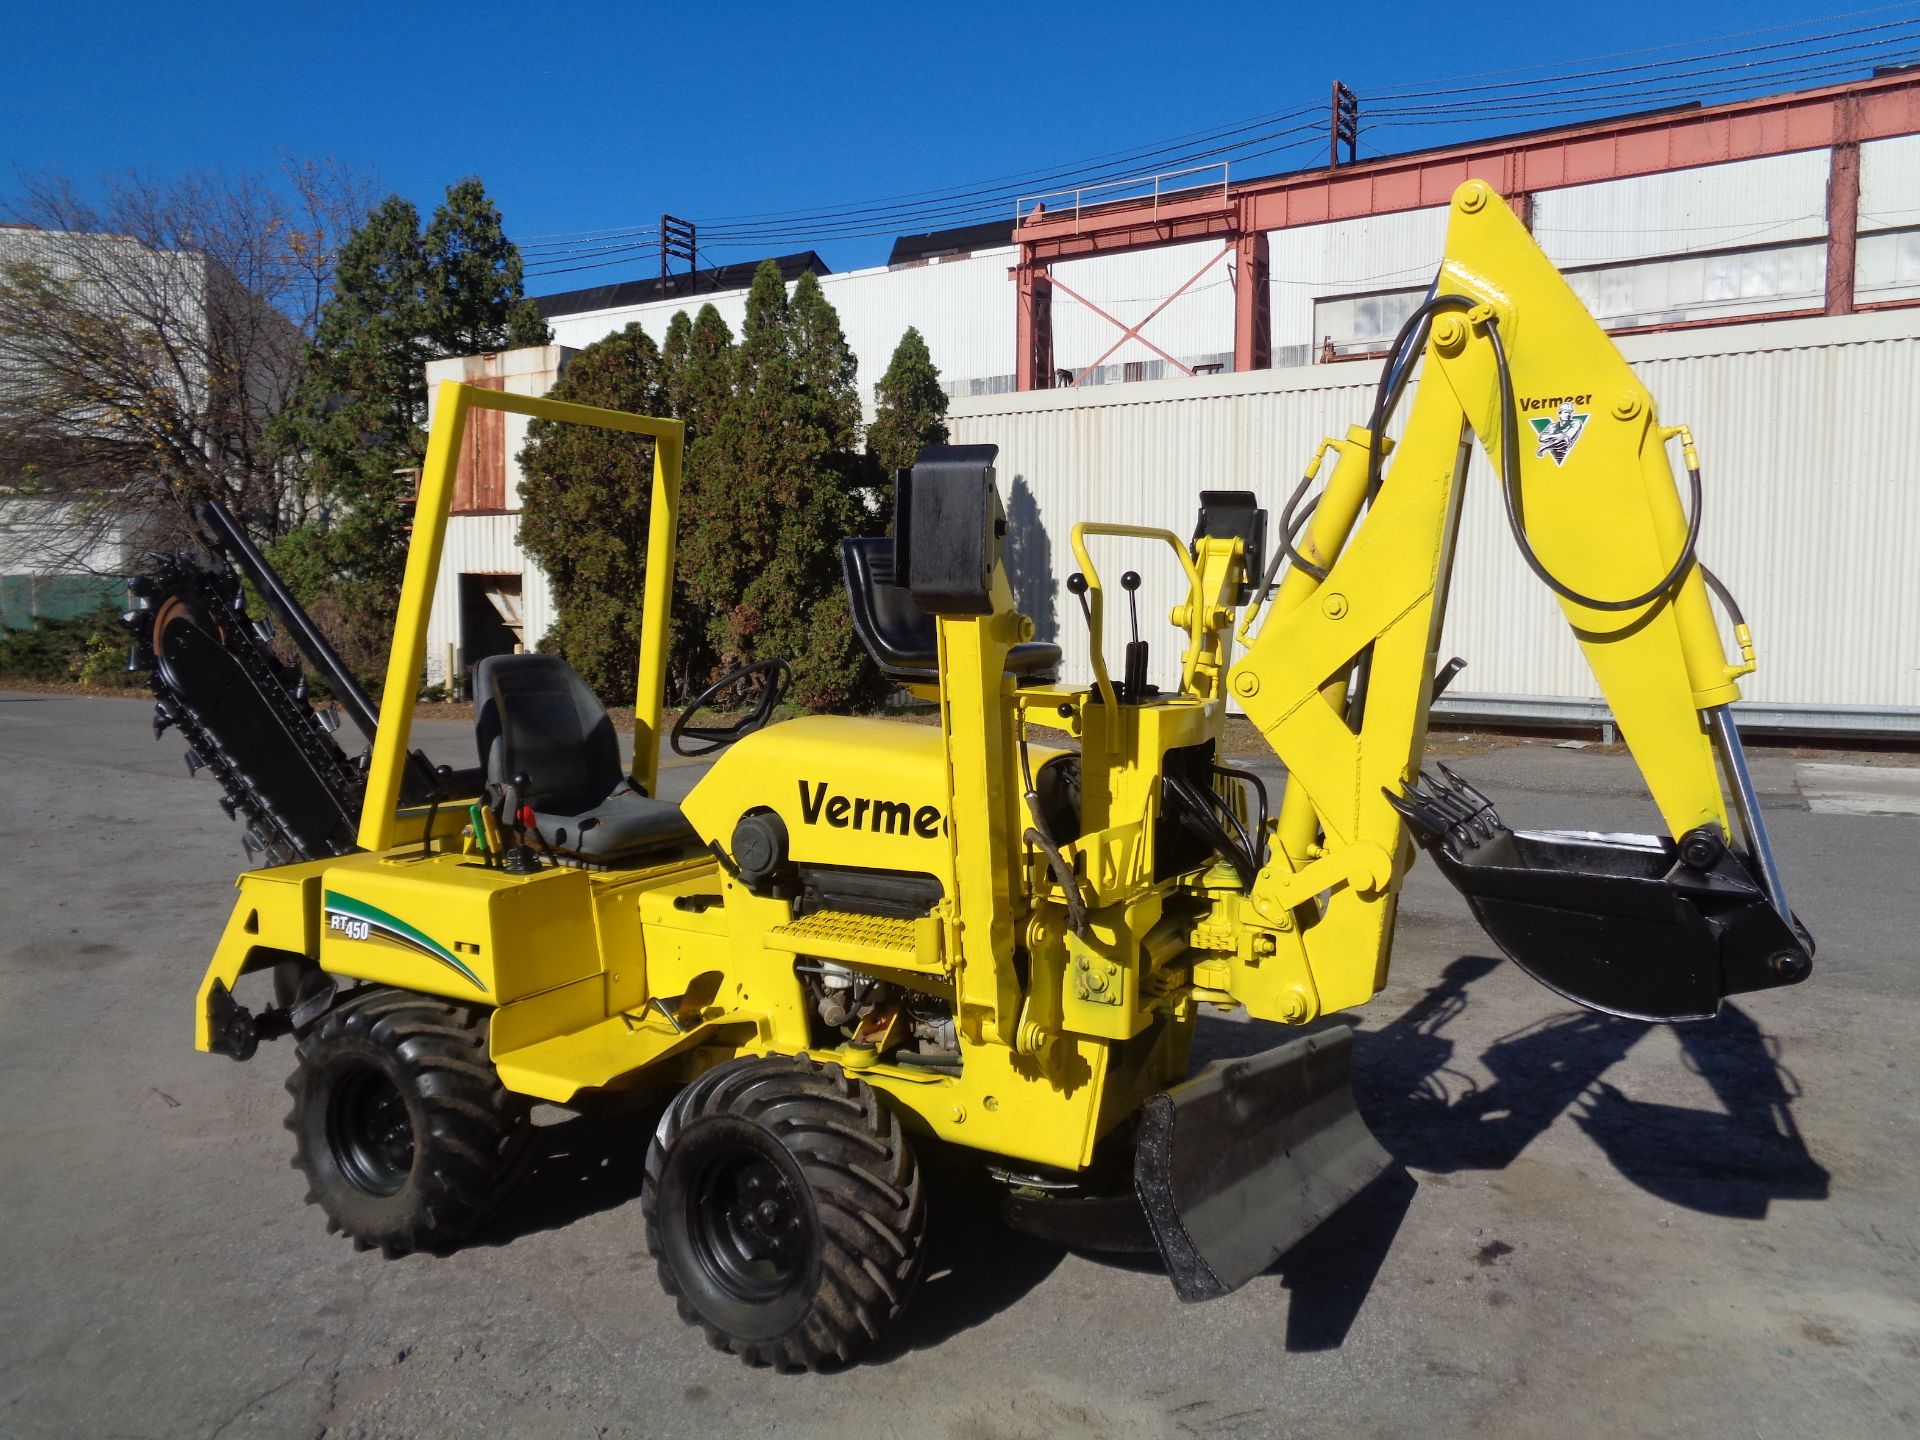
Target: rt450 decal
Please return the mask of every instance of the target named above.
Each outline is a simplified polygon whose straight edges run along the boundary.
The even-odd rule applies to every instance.
[[[484,993],[486,987],[476,974],[451,951],[406,922],[375,906],[337,892],[328,891],[323,895],[328,931],[354,941],[383,940],[420,953],[452,969]]]

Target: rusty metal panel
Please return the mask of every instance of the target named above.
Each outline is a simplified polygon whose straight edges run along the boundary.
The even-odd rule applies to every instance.
[[[445,683],[447,645],[460,645],[460,574],[521,574],[524,633],[529,648],[535,646],[554,620],[551,592],[545,575],[519,547],[519,456],[527,435],[527,417],[472,410],[437,583],[428,630],[427,679],[430,684]],[[451,379],[512,393],[540,396],[552,390],[573,351],[558,344],[433,362],[426,367],[431,411],[439,381]]]
[[[1707,502],[1700,552],[1742,599],[1760,647],[1761,671],[1742,688],[1758,704],[1920,709],[1920,569],[1911,558],[1920,527],[1920,488],[1911,484],[1907,416],[1920,389],[1920,340],[1908,314],[1884,312],[1626,337],[1620,346],[1658,398],[1662,419],[1689,423],[1702,450]],[[1365,419],[1377,370],[1370,364],[1319,366],[1072,392],[1045,392],[955,401],[950,419],[956,442],[999,444],[999,480],[1011,517],[1015,589],[1042,634],[1066,646],[1068,676],[1086,681],[1085,626],[1063,582],[1075,567],[1067,533],[1079,519],[1132,521],[1190,534],[1201,488],[1251,488],[1277,512],[1320,438]],[[1598,693],[1554,602],[1523,566],[1505,529],[1495,479],[1477,454],[1470,470],[1443,653],[1469,659],[1458,691],[1506,698],[1517,715],[1525,697],[1592,698]],[[1128,566],[1142,571],[1141,632],[1154,643],[1156,676],[1169,674],[1178,647],[1165,613],[1179,592],[1173,558],[1137,542],[1104,542],[1094,556],[1108,585]],[[1126,607],[1117,604],[1107,643],[1109,665],[1118,665]]]
[[[1446,203],[1459,182],[1482,178],[1503,194],[1518,194],[1824,148],[1847,136],[1868,139],[1913,133],[1920,125],[1920,78],[1904,71],[1845,84],[1737,101],[1696,110],[1590,122],[1566,129],[1375,159],[1333,169],[1314,169],[1246,182],[1231,188],[1232,212],[1224,214],[1216,200],[1155,205],[1147,200],[1118,203],[1078,217],[1068,210],[1027,224],[1016,233],[1034,261],[1045,262],[1246,229],[1272,230]]]
[[[450,511],[453,515],[497,512],[505,508],[505,413],[480,409],[468,413]],[[499,377],[482,375],[469,382],[477,388],[495,391],[504,391],[504,380]]]

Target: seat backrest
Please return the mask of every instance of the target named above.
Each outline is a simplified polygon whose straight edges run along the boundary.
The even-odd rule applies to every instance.
[[[893,679],[923,680],[938,669],[938,641],[934,618],[921,610],[908,590],[896,583],[893,539],[886,537],[856,537],[843,540],[841,550],[853,626],[856,633],[880,669]]]
[[[530,779],[521,801],[542,810],[577,814],[605,800],[626,778],[620,759],[618,738],[605,708],[571,666],[555,655],[531,653],[488,657],[475,670],[476,743],[488,783],[503,785],[522,772]]]

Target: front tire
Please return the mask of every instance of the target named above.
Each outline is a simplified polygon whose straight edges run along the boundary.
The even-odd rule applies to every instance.
[[[917,1280],[923,1253],[925,1202],[914,1156],[895,1120],[871,1087],[834,1067],[800,1057],[733,1061],[696,1080],[668,1107],[648,1152],[642,1202],[647,1241],[665,1290],[677,1300],[681,1319],[706,1331],[710,1343],[755,1365],[806,1370],[847,1363],[899,1316]]]
[[[454,1243],[492,1215],[523,1173],[531,1138],[530,1106],[503,1086],[487,1056],[485,1015],[401,991],[381,988],[328,1011],[298,1047],[299,1064],[286,1084],[294,1102],[286,1124],[297,1140],[294,1164],[310,1181],[306,1199],[327,1213],[330,1231],[345,1232],[361,1249],[378,1247],[389,1257]]]

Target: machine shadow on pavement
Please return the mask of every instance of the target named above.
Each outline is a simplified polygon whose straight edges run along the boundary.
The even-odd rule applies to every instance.
[[[1663,1200],[1712,1215],[1761,1219],[1773,1198],[1819,1199],[1828,1193],[1828,1172],[1812,1157],[1789,1111],[1798,1085],[1778,1061],[1777,1047],[1744,1010],[1728,1002],[1715,1020],[1672,1027],[1690,1068],[1707,1081],[1723,1109],[1718,1111],[1637,1100],[1602,1078],[1654,1026],[1586,1011],[1550,1016],[1497,1039],[1477,1057],[1493,1080],[1485,1085],[1452,1065],[1457,1043],[1443,1032],[1468,1008],[1470,987],[1502,963],[1482,955],[1453,960],[1438,984],[1395,1021],[1356,1035],[1356,1093],[1361,1109],[1385,1146],[1406,1166],[1440,1173],[1504,1168],[1567,1111],[1622,1175]]]
[[[579,1113],[565,1113],[551,1124],[536,1124],[528,1174],[514,1197],[467,1245],[500,1246],[537,1232],[560,1229],[598,1213],[632,1203],[635,1247],[640,1245],[639,1203],[647,1148],[665,1101],[638,1101],[614,1095]]]
[[[926,1267],[913,1303],[882,1340],[859,1357],[858,1364],[884,1364],[915,1350],[935,1347],[1019,1302],[1063,1261],[1065,1249],[1010,1229],[1000,1221],[998,1192],[968,1168],[938,1156],[924,1167],[922,1181],[929,1199]],[[514,1199],[465,1246],[507,1246],[524,1236],[565,1227],[599,1213],[631,1205],[633,1249],[641,1248],[640,1196],[647,1148],[667,1097],[639,1100],[607,1095],[590,1109],[536,1126],[529,1172]],[[977,1263],[983,1253],[996,1257],[992,1265]]]
[[[861,1365],[883,1365],[918,1350],[934,1348],[1019,1303],[1061,1264],[1067,1253],[1063,1247],[1008,1227],[1001,1219],[999,1188],[952,1157],[936,1156],[922,1169],[929,1202],[925,1265],[916,1295],[897,1322],[855,1362]]]
[[[1575,1120],[1622,1174],[1647,1191],[1676,1205],[1727,1218],[1763,1219],[1773,1199],[1819,1200],[1828,1196],[1830,1173],[1812,1157],[1792,1116],[1791,1103],[1801,1094],[1795,1077],[1778,1061],[1778,1046],[1744,1011],[1729,1003],[1715,1022],[1682,1027],[1677,1034],[1690,1069],[1705,1079],[1726,1111],[1718,1113],[1637,1100],[1601,1080],[1584,1099]]]
[[[1709,1084],[1723,1109],[1714,1111],[1636,1099],[1602,1078],[1653,1026],[1587,1012],[1550,1016],[1497,1039],[1477,1057],[1492,1079],[1484,1084],[1454,1066],[1458,1043],[1446,1033],[1471,1004],[1471,987],[1503,963],[1487,956],[1462,956],[1448,965],[1438,984],[1388,1025],[1356,1033],[1355,1091],[1367,1122],[1399,1163],[1278,1260],[1269,1272],[1290,1292],[1285,1345],[1290,1353],[1338,1349],[1359,1314],[1418,1192],[1409,1168],[1439,1173],[1503,1169],[1567,1112],[1623,1176],[1664,1201],[1715,1216],[1763,1219],[1772,1199],[1822,1199],[1828,1194],[1829,1173],[1812,1157],[1790,1112],[1799,1085],[1750,1015],[1729,1002],[1715,1021],[1674,1027],[1687,1064]],[[936,1158],[924,1176],[930,1201],[926,1267],[917,1298],[895,1328],[859,1362],[881,1365],[942,1343],[1018,1303],[1060,1265],[1066,1250],[1003,1225],[994,1189],[964,1168]],[[494,1247],[639,1200],[646,1150],[661,1104],[609,1097],[593,1109],[538,1126],[529,1175],[514,1202],[469,1243]],[[1195,1064],[1256,1052],[1272,1044],[1271,1025],[1205,1023],[1196,1038]],[[1087,1253],[1097,1263],[1158,1273],[1159,1257]],[[997,1256],[992,1266],[972,1262],[985,1252]]]

